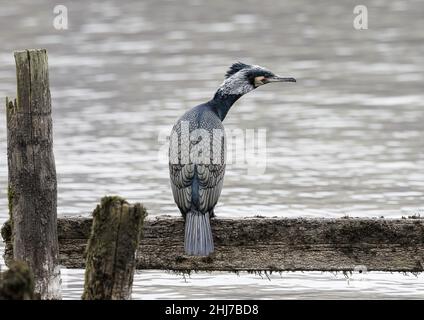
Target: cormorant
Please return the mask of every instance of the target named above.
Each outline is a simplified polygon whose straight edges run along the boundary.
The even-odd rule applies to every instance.
[[[174,126],[171,133],[169,155],[169,164],[171,184],[174,199],[185,220],[185,240],[184,244],[186,255],[206,256],[214,251],[213,238],[209,219],[214,216],[214,209],[221,192],[225,169],[225,141],[224,128],[222,123],[231,107],[240,97],[262,85],[273,82],[297,82],[294,78],[281,77],[262,67],[238,62],[232,65],[226,73],[224,81],[216,92],[212,100],[194,107],[183,115]]]

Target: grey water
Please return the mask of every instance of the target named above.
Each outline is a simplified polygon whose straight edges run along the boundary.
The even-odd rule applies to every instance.
[[[13,50],[42,47],[48,49],[54,124],[54,148],[58,178],[58,215],[89,215],[104,194],[118,194],[133,202],[140,201],[147,207],[150,216],[165,214],[177,215],[169,184],[166,158],[160,156],[173,123],[186,110],[211,98],[229,65],[237,60],[265,66],[279,74],[297,78],[297,84],[264,86],[242,98],[231,110],[225,121],[226,130],[266,129],[266,171],[258,173],[251,172],[242,164],[228,165],[222,195],[215,211],[218,217],[269,216],[339,217],[343,216],[380,217],[391,218],[424,214],[424,19],[424,2],[417,0],[367,0],[359,2],[368,8],[368,30],[356,30],[353,26],[355,1],[326,0],[322,1],[298,0],[230,1],[226,0],[60,1],[68,10],[68,29],[58,30],[53,27],[55,1],[0,0],[0,97],[16,97],[16,84]],[[250,274],[200,273],[185,279],[180,275],[153,270],[137,273],[133,293],[134,299],[235,298],[329,298],[424,298],[424,276],[374,273],[350,276],[316,272],[276,274],[269,278]],[[7,172],[5,111],[0,113],[0,224],[7,219]],[[82,290],[83,270],[62,270],[65,299],[79,298]]]

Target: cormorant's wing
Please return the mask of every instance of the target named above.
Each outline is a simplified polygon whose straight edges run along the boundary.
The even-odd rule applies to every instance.
[[[199,208],[201,212],[207,212],[212,211],[218,201],[222,189],[224,177],[225,169],[225,164],[211,164],[207,165],[197,165],[197,171],[199,182]]]
[[[174,200],[183,215],[191,209],[192,191],[191,185],[194,175],[194,165],[190,163],[185,163],[188,161],[182,161],[182,153],[188,154],[190,145],[185,143],[180,144],[180,138],[182,140],[181,123],[177,121],[177,124],[173,127],[170,138],[169,161],[169,167],[171,184]],[[184,138],[189,139],[185,135]]]
[[[219,130],[223,130],[222,124],[215,114],[207,113],[205,119],[201,119],[199,134],[203,133],[211,134],[210,140],[205,135],[197,137],[187,137],[199,124],[191,119],[191,114],[183,121],[188,121],[190,129],[182,130],[182,122],[178,122],[174,127],[171,134],[170,149],[170,161],[169,165],[170,171],[171,185],[175,201],[180,210],[184,214],[189,212],[192,206],[192,193],[193,181],[197,175],[199,192],[197,195],[197,188],[194,197],[198,197],[197,208],[201,213],[211,212],[216,204],[220,195],[222,188],[225,169],[225,143],[223,135],[213,135],[210,128],[205,129],[201,127],[206,125]],[[189,154],[191,159],[182,159]],[[214,155],[215,150],[220,152]]]
[[[221,134],[213,134],[210,138],[210,151],[209,155],[205,153],[204,158],[209,157],[209,161],[205,161],[196,165],[196,170],[199,183],[199,210],[204,213],[211,212],[213,217],[213,210],[218,201],[222,189],[225,171],[225,155],[226,157],[225,142],[224,129],[221,122],[216,120],[216,116],[209,116],[208,121],[213,128],[220,130]]]
[[[171,187],[173,193],[174,199],[178,207],[182,213],[186,213],[190,210],[191,204],[191,199],[192,194],[191,190],[191,185],[194,174],[194,164],[187,164],[183,165],[179,164],[175,164],[169,163]]]

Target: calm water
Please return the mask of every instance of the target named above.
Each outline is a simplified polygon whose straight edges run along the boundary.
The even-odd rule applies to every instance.
[[[26,48],[43,47],[48,49],[53,103],[55,154],[58,177],[59,215],[89,214],[102,195],[119,194],[133,201],[143,202],[151,215],[176,214],[168,181],[167,161],[158,161],[158,154],[164,144],[163,135],[184,111],[210,98],[222,80],[228,65],[237,60],[266,66],[278,73],[298,78],[298,84],[270,85],[241,98],[225,120],[227,129],[267,129],[267,166],[264,174],[249,173],[243,165],[228,165],[223,192],[215,213],[219,216],[244,216],[260,214],[266,216],[375,216],[396,217],[424,213],[424,92],[424,3],[418,0],[362,1],[369,9],[369,30],[358,31],[352,27],[354,1],[253,1],[195,0],[173,1],[61,1],[68,8],[69,30],[55,30],[52,25],[56,1],[2,0],[0,7],[0,97],[15,97],[16,83],[12,50]],[[137,274],[134,298],[190,298],[213,297],[227,298],[396,297],[423,298],[424,278],[395,274],[373,273],[347,281],[343,275],[315,273],[289,273],[272,277],[272,281],[252,275],[196,274],[186,281],[180,276],[154,271]],[[0,223],[7,218],[7,181],[5,114],[0,112]],[[65,271],[65,298],[80,296],[82,270]]]

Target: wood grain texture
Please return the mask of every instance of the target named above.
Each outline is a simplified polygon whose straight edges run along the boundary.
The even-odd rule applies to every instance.
[[[57,195],[57,188],[55,164],[53,152],[53,144],[51,106],[49,84],[47,54],[44,49],[39,50],[28,50],[15,52],[17,83],[17,99],[14,103],[7,101],[6,109],[7,117],[8,186],[9,202],[9,209],[12,219],[13,249],[14,259],[26,261],[33,272],[35,277],[35,291],[41,294],[42,299],[60,299],[60,274],[58,266],[58,244],[56,223],[57,215],[56,209]]]
[[[93,222],[86,252],[87,254],[86,263],[84,291],[82,297],[85,300],[128,300],[131,296],[133,277],[136,265],[136,253],[142,232],[143,222],[147,213],[143,207],[139,204],[131,205],[123,199],[118,197],[104,197],[93,213]]]
[[[144,224],[144,236],[137,254],[137,269],[161,269],[182,271],[195,270],[218,271],[351,271],[358,268],[377,271],[422,272],[424,264],[424,219],[363,219],[357,218],[335,219],[272,218],[212,219],[212,226],[216,248],[214,254],[208,257],[191,257],[184,254],[183,242],[184,238],[184,223],[182,219],[164,216],[147,220]],[[90,230],[91,218],[61,218],[58,224],[61,263],[68,268],[84,268],[83,256]]]

